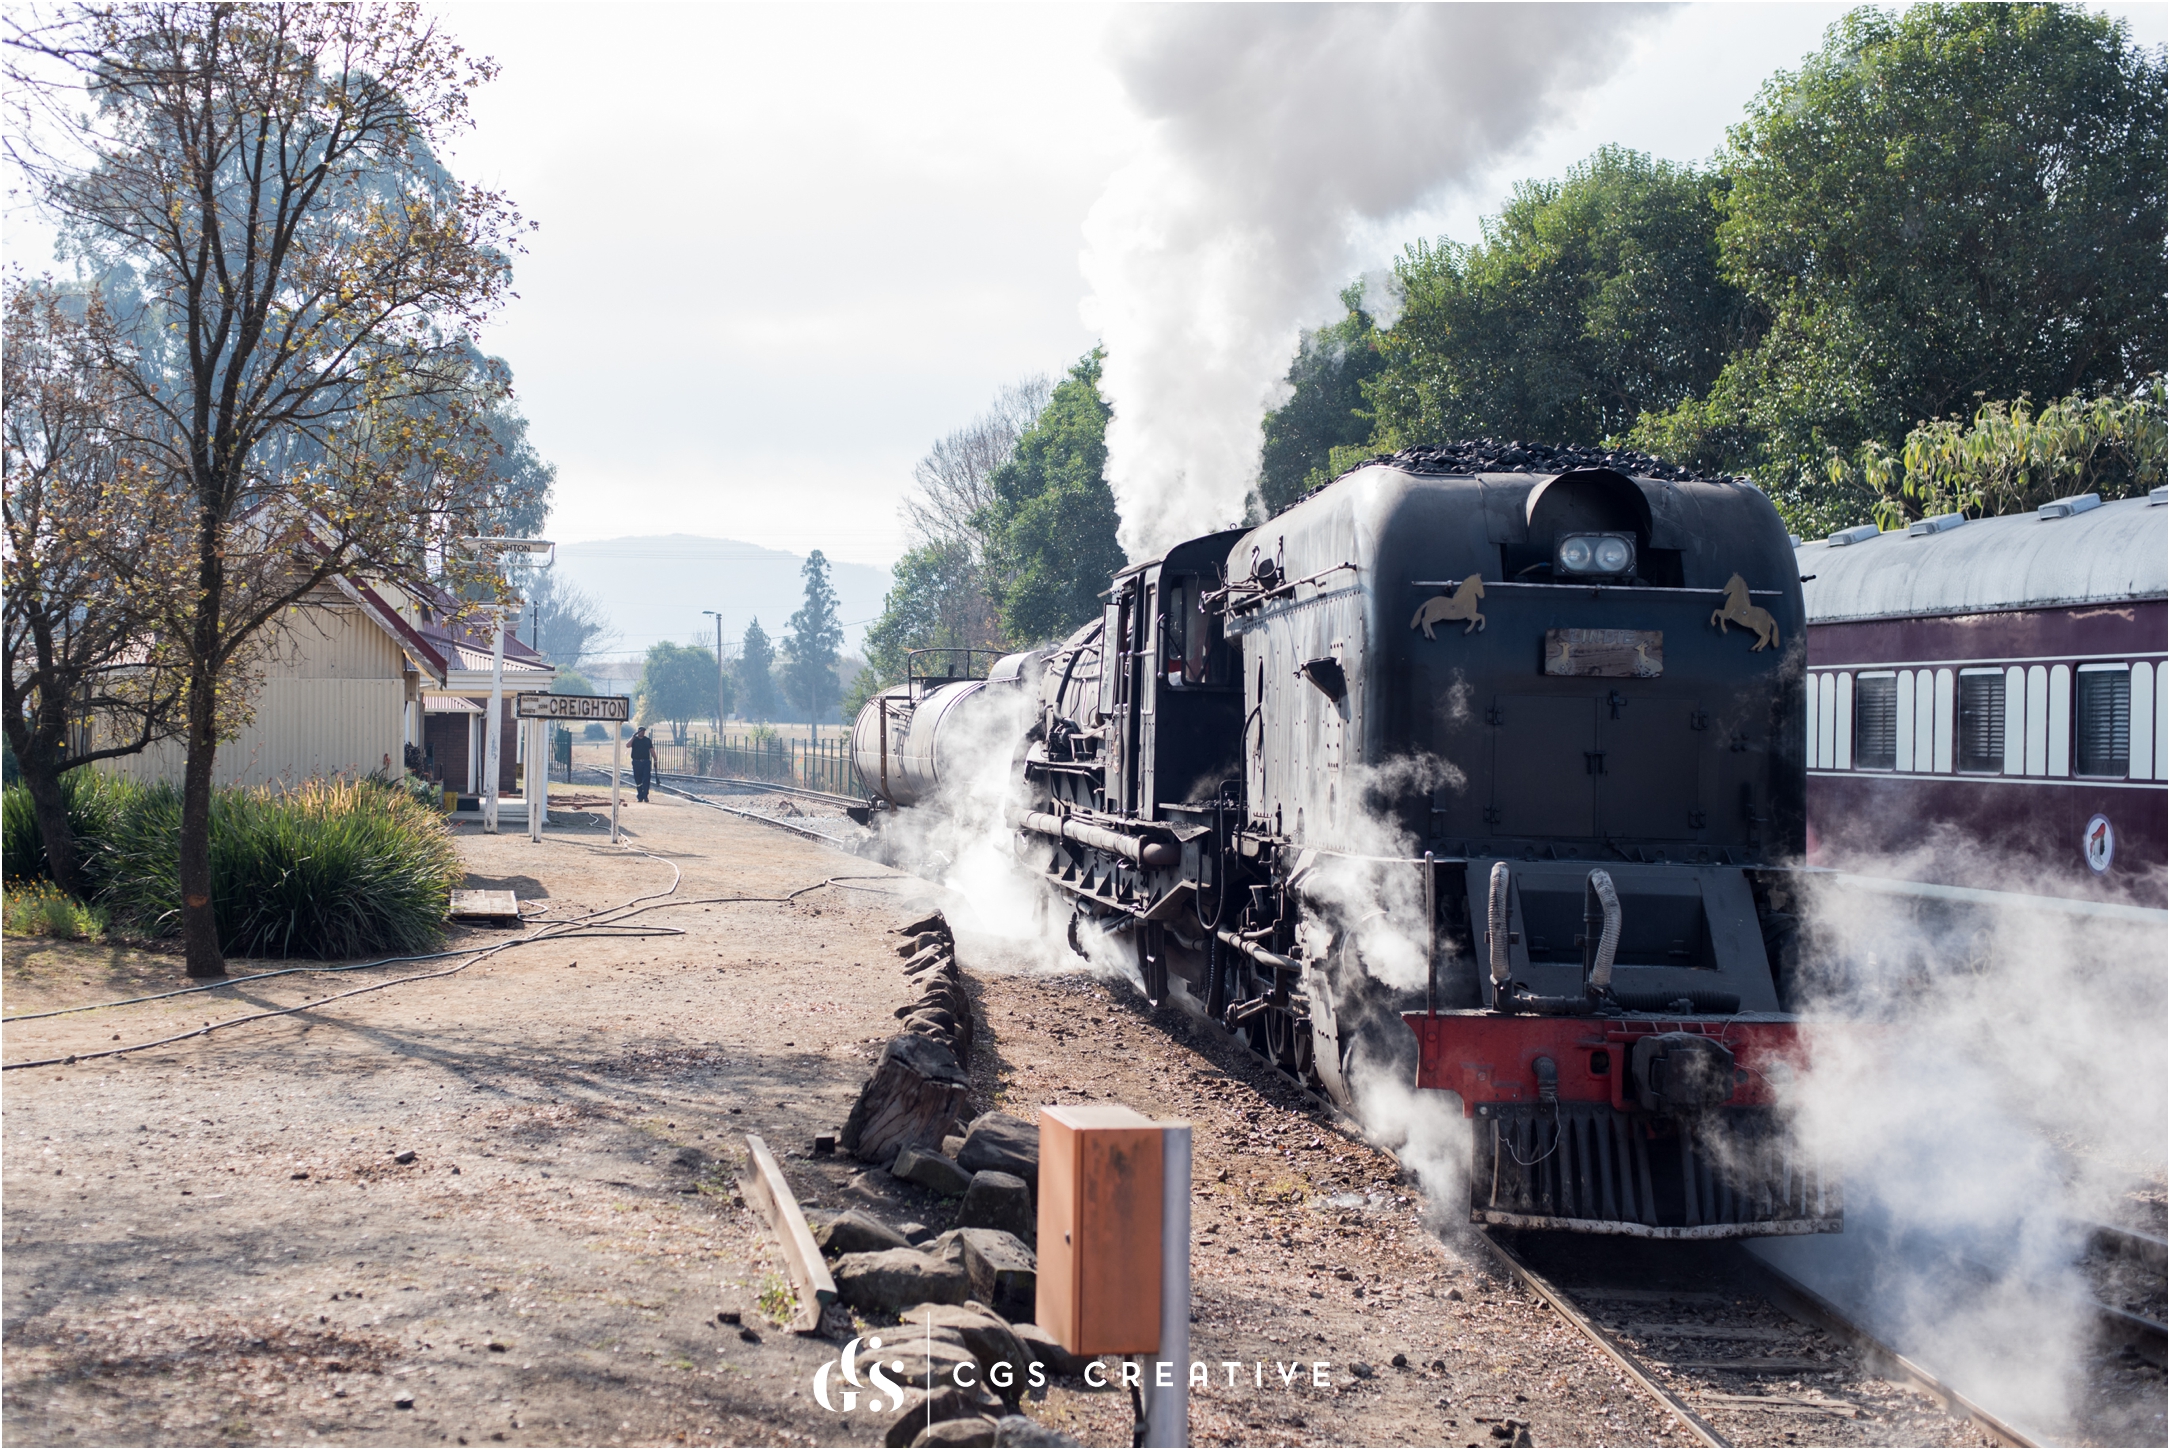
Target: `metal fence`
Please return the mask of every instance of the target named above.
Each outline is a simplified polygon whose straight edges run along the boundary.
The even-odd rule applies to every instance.
[[[656,743],[656,768],[663,773],[767,781],[861,798],[867,794],[853,766],[847,736],[816,740],[726,734],[719,740],[694,741],[684,745]]]

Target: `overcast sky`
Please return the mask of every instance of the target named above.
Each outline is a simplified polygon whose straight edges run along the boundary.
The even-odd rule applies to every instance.
[[[445,4],[439,13],[462,42],[502,64],[451,159],[460,176],[506,189],[539,227],[515,267],[518,294],[483,340],[510,363],[535,444],[561,471],[552,532],[561,541],[688,531],[887,566],[904,547],[896,505],[929,442],[975,415],[999,386],[1029,372],[1059,372],[1095,343],[1080,260],[1084,222],[1115,176],[1155,143],[1124,82],[1160,29],[1139,9],[1055,6],[581,4]],[[1398,216],[1352,220],[1351,263],[1383,264],[1410,239],[1441,234],[1467,241],[1517,177],[1551,175],[1608,142],[1683,161],[1707,158],[1764,79],[1814,48],[1839,5],[1688,5],[1634,17],[1593,6],[1590,23],[1613,31],[1591,76],[1576,75],[1508,142]],[[1439,67],[1440,86],[1467,85],[1500,58],[1468,52]],[[2116,7],[2146,44],[2164,40],[2164,6]],[[1331,315],[1333,287],[1322,280],[1314,323]]]

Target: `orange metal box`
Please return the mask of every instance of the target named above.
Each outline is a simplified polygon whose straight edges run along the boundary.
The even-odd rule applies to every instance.
[[[1159,1347],[1163,1165],[1163,1134],[1158,1124],[1129,1108],[1116,1105],[1077,1105],[1041,1108],[1037,1260],[1037,1322],[1069,1352],[1082,1355],[1154,1353]]]

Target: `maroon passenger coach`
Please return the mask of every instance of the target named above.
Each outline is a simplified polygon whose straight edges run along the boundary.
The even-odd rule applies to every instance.
[[[2164,488],[2147,497],[2103,503],[2092,496],[2062,500],[2028,514],[1971,520],[1953,514],[1882,534],[1866,525],[1797,548],[1807,614],[1808,842],[1811,862],[1958,886],[2162,906],[2164,900],[2166,812],[2170,773],[2170,673],[2165,670],[2170,544]]]

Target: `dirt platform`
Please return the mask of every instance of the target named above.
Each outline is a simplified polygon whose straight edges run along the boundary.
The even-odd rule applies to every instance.
[[[478,886],[511,887],[548,920],[563,920],[680,882],[676,896],[636,922],[684,929],[684,936],[566,940],[502,953],[456,976],[392,989],[135,1056],[6,1075],[3,1425],[9,1443],[808,1443],[870,1438],[812,1407],[807,1383],[836,1346],[779,1332],[759,1311],[782,1266],[757,1214],[735,1204],[732,1178],[748,1129],[791,1153],[842,1121],[903,990],[882,935],[919,884],[788,834],[668,799],[625,810],[634,854],[594,828],[546,837],[460,835]],[[426,968],[411,966],[343,977],[289,976],[141,1006],[8,1025],[5,1060],[100,1050]],[[10,941],[5,979],[9,1016],[182,984],[175,957]],[[698,898],[792,894],[795,900],[726,904]],[[759,1343],[716,1320],[737,1311]],[[464,930],[455,946],[513,934]]]

